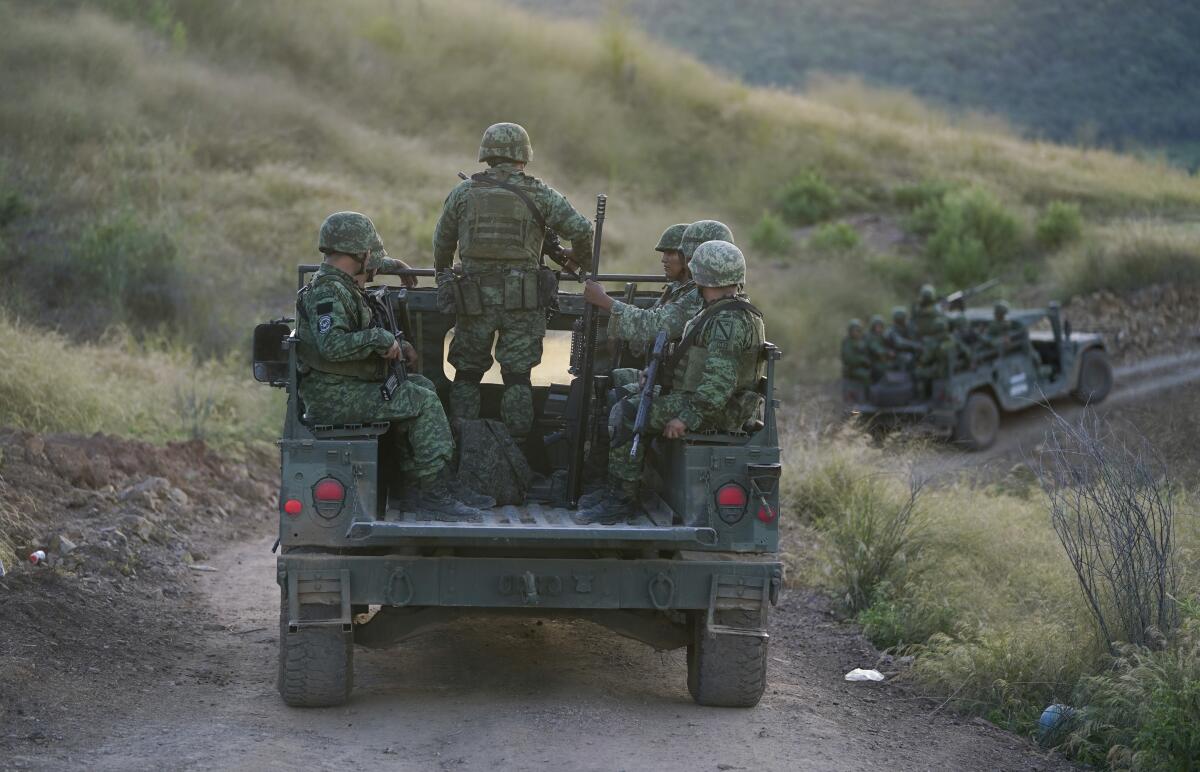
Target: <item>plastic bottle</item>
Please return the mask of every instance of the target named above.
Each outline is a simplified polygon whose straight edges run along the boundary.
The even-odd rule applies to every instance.
[[[45,551],[40,549],[33,552],[29,555],[29,561],[35,565],[45,562],[47,557]]]

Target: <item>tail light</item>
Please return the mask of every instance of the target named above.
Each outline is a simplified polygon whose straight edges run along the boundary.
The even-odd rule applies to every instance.
[[[341,482],[333,478],[325,478],[317,483],[313,488],[313,500],[318,514],[326,518],[332,518],[338,515],[343,508],[345,497],[345,488]]]
[[[760,521],[768,524],[774,521],[777,516],[776,511],[771,507],[764,505],[759,508],[757,516]]]
[[[757,514],[758,520],[765,524],[772,524],[778,517],[778,488],[782,470],[780,463],[766,463],[764,464],[748,464],[747,469],[755,501],[758,505]]]
[[[748,499],[747,490],[738,483],[727,483],[717,490],[715,496],[718,513],[722,520],[729,524],[736,523],[743,516]]]
[[[301,501],[296,499],[289,499],[284,504],[283,508],[285,513],[290,516],[296,516],[300,514],[303,508],[303,505]]]

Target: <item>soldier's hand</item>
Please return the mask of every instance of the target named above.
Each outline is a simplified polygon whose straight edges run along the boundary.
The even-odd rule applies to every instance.
[[[583,294],[585,301],[593,305],[606,310],[611,308],[613,304],[613,300],[599,283],[589,279],[585,282]]]
[[[383,354],[383,358],[390,360],[394,360],[402,356],[403,351],[398,341],[394,341],[390,348]]]
[[[418,277],[411,275],[405,275],[401,277],[402,286],[411,289],[418,287]],[[411,267],[405,261],[395,258],[394,259],[399,269],[406,270],[411,270]]]
[[[404,341],[401,346],[402,354],[408,367],[415,368],[418,362],[418,356],[414,346],[407,341]]]
[[[663,430],[663,437],[670,439],[678,439],[683,437],[687,430],[686,424],[680,418],[674,418],[666,424]]]

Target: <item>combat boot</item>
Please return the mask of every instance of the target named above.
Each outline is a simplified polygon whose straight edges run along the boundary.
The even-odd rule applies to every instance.
[[[572,521],[579,525],[589,525],[593,524],[612,525],[637,517],[642,511],[636,496],[621,488],[609,486],[588,496],[587,506],[582,498],[579,510],[572,514]]]
[[[483,522],[483,513],[476,508],[463,503],[454,495],[448,482],[443,478],[436,478],[419,486],[416,497],[412,504],[415,511],[433,513],[437,520],[445,522]]]

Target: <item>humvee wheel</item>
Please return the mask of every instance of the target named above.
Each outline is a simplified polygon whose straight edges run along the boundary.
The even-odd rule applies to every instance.
[[[1107,397],[1112,388],[1114,380],[1112,365],[1105,350],[1093,349],[1084,353],[1081,362],[1079,372],[1079,378],[1076,389],[1072,391],[1072,397],[1081,404],[1086,405],[1099,403]]]
[[[281,604],[278,691],[286,704],[299,707],[323,707],[340,705],[349,698],[353,681],[353,633],[344,631],[340,625],[301,628],[289,632],[287,604],[285,599]],[[328,607],[306,605],[301,607],[301,618],[320,618],[328,614]]]
[[[998,433],[1000,417],[998,408],[993,398],[985,392],[980,391],[970,395],[963,409],[959,412],[953,434],[953,441],[972,451],[985,450],[994,443]]]
[[[768,646],[768,639],[753,636],[724,634],[706,635],[706,610],[691,613],[692,639],[687,648],[688,688],[695,702],[701,705],[724,707],[753,707],[758,703],[765,689]],[[759,612],[739,611],[718,612],[717,623],[744,628],[757,628],[759,624]]]

